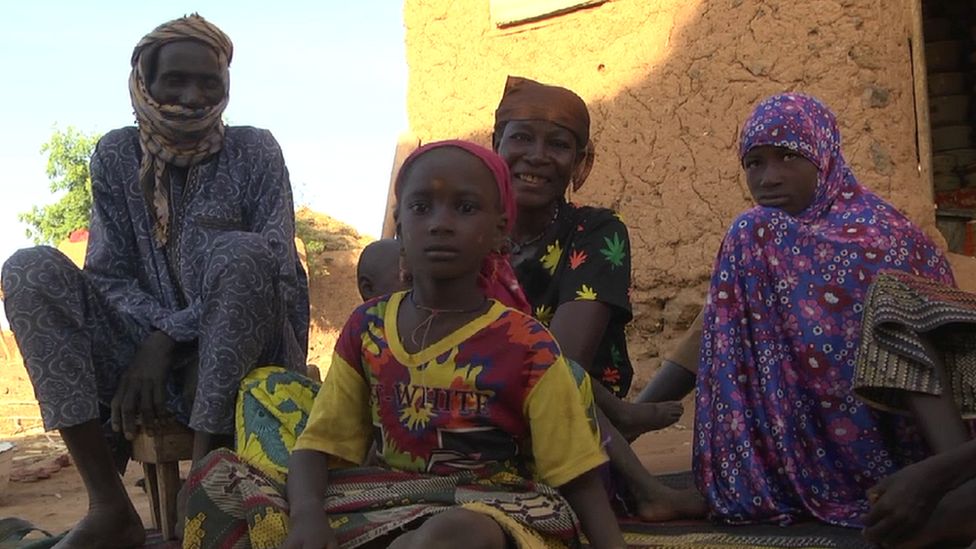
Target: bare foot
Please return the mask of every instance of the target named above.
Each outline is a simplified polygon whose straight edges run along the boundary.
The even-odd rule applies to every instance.
[[[635,493],[634,495],[637,500],[636,512],[639,519],[646,522],[664,522],[673,520],[702,518],[706,515],[707,509],[704,500],[697,490],[693,488],[679,490],[663,487],[656,490],[652,496],[645,496]]]
[[[628,442],[631,442],[644,433],[664,428],[677,422],[683,414],[684,409],[681,401],[671,401],[658,403],[628,403],[627,411],[616,425],[615,425]]]
[[[145,532],[141,519],[130,502],[126,507],[120,509],[94,506],[90,507],[88,514],[61,540],[52,549],[122,549],[142,547],[145,541]]]

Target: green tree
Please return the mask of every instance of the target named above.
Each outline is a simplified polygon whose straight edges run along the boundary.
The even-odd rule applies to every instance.
[[[28,225],[26,232],[28,237],[38,244],[56,244],[69,236],[72,231],[87,227],[89,222],[92,199],[91,194],[91,180],[89,170],[89,159],[100,136],[96,134],[86,134],[70,126],[63,131],[55,129],[49,141],[41,146],[41,154],[48,154],[46,173],[50,181],[49,188],[53,195],[60,195],[56,202],[43,206],[33,206],[30,212],[21,213],[17,218]]]

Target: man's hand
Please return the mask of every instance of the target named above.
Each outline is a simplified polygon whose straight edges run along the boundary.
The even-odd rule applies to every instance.
[[[166,415],[165,404],[165,389],[166,377],[172,366],[172,351],[176,342],[162,331],[154,331],[138,346],[133,363],[123,376],[111,404],[111,421],[113,430],[124,432],[125,438],[132,441],[137,431],[136,418],[140,416],[144,428],[151,431],[158,419]]]
[[[339,545],[335,533],[331,527],[326,513],[322,504],[314,502],[306,505],[292,506],[289,527],[289,534],[285,542],[281,545],[281,549],[338,549]]]
[[[894,543],[907,538],[925,524],[947,490],[939,480],[940,474],[924,461],[906,467],[894,474],[884,479],[868,490],[868,499],[871,506],[869,513],[864,518],[864,536],[870,542],[883,545]]]

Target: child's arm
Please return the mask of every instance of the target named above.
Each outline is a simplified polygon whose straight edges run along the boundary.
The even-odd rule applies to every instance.
[[[338,549],[338,542],[328,520],[324,507],[330,459],[351,464],[361,464],[369,446],[372,430],[368,383],[362,362],[362,334],[368,329],[367,310],[361,305],[348,319],[337,341],[328,373],[315,399],[304,429],[298,437],[290,458],[287,485],[287,497],[290,509],[289,534],[282,549]]]
[[[594,549],[608,549],[625,548],[626,546],[616,518],[610,506],[601,480],[596,469],[587,472],[560,487],[559,491],[568,502],[579,519],[584,533]]]
[[[532,440],[532,453],[535,460],[537,476],[541,481],[557,488],[579,518],[583,531],[595,549],[622,548],[626,547],[601,479],[597,471],[608,460],[602,448],[598,422],[598,412],[593,399],[591,380],[580,367],[571,365],[559,355],[557,346],[554,362],[536,382],[527,399],[526,410],[530,425]]]
[[[281,549],[338,549],[338,542],[327,517],[324,505],[328,474],[328,456],[324,453],[312,450],[297,450],[291,454],[289,462],[289,473],[287,483],[287,497],[289,504],[289,534]]]

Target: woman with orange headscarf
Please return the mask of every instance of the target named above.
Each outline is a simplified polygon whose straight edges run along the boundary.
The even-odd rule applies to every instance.
[[[630,246],[627,228],[617,213],[605,208],[576,205],[566,199],[567,189],[579,190],[593,166],[594,148],[589,136],[590,118],[585,102],[570,90],[518,77],[509,77],[495,116],[493,146],[509,166],[518,211],[511,237],[511,254],[516,273],[536,318],[548,326],[567,357],[580,364],[598,383],[592,383],[596,403],[615,429],[604,429],[612,435],[607,449],[614,466],[628,482],[636,504],[632,510],[647,520],[660,520],[702,513],[701,502],[658,484],[640,463],[625,440],[678,421],[683,408],[677,402],[633,404],[622,400],[630,388],[633,370],[626,348],[625,327],[632,318],[630,299]]]

